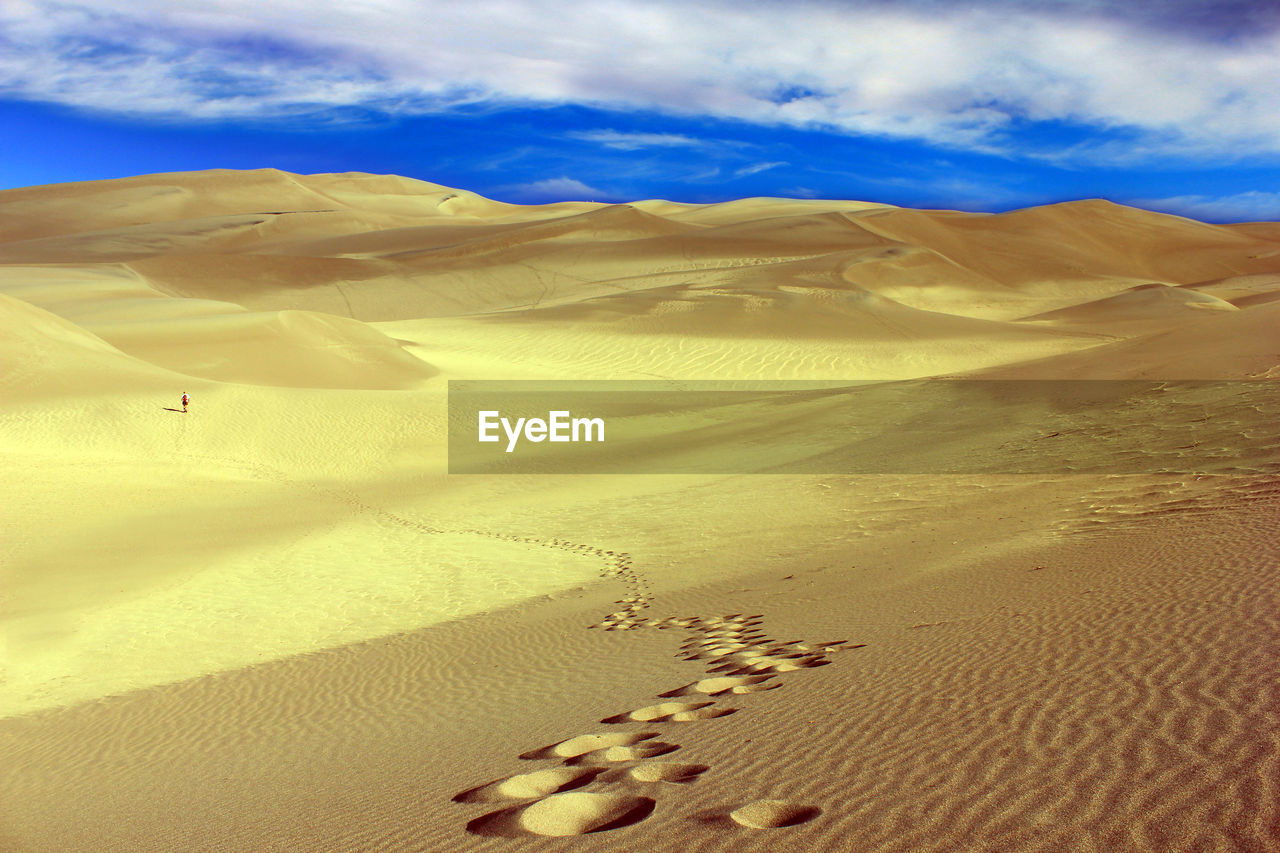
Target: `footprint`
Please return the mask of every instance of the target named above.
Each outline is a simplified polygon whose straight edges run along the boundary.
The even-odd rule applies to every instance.
[[[655,807],[655,801],[648,797],[603,793],[572,792],[555,794],[525,806],[505,809],[476,818],[467,824],[467,831],[477,835],[507,837],[535,835],[556,837],[579,835],[610,830],[637,823],[650,815]]]
[[[743,643],[717,643],[692,647],[684,652],[684,659],[689,660],[719,658],[735,654],[750,647]]]
[[[706,765],[700,764],[683,764],[671,762],[651,762],[631,767],[627,774],[633,779],[642,782],[662,782],[685,783],[694,781],[710,768]]]
[[[701,680],[677,689],[659,695],[664,698],[669,698],[696,694],[717,695],[728,692],[739,693],[755,692],[772,689],[781,685],[764,683],[774,676],[770,675],[740,675],[715,677]]]
[[[683,655],[683,659],[688,661],[707,660],[718,662],[733,655],[736,649],[721,649],[717,648],[709,650]]]
[[[613,746],[580,754],[566,760],[567,764],[579,765],[599,761],[611,763],[642,760],[676,751],[680,748],[677,744],[655,741],[629,746]]]
[[[735,670],[731,674],[766,673],[783,673],[824,666],[831,662],[819,657],[792,657],[782,658],[771,656],[763,656],[751,659]],[[714,670],[728,672],[734,669],[732,665],[726,664]]]
[[[708,701],[702,702],[667,702],[638,709],[626,714],[620,714],[605,718],[601,722],[611,724],[618,724],[632,721],[647,722],[664,722],[668,721],[683,722],[720,717],[733,713],[735,709],[710,707],[715,703]]]
[[[745,694],[768,691],[779,688],[781,683],[775,682],[752,681],[746,684],[733,687],[730,691],[735,694]]]
[[[619,746],[629,746],[657,736],[657,732],[648,732],[630,733],[617,732],[582,735],[522,754],[518,757],[525,760],[534,760],[550,758],[573,758],[587,753]]]
[[[714,665],[708,666],[706,671],[710,673],[739,675],[747,672],[737,661],[729,660]]]
[[[521,826],[534,834],[548,836],[561,836],[578,835],[626,826],[638,822],[652,813],[656,803],[652,798],[617,794],[595,793],[564,793],[550,796],[525,808],[519,818]]]
[[[795,805],[782,800],[765,799],[753,802],[733,810],[729,815],[732,820],[744,826],[759,829],[795,826],[810,821],[821,813],[820,808]]]
[[[724,717],[736,713],[738,709],[730,708],[707,707],[688,711],[677,712],[668,719],[672,722],[691,722]]]
[[[452,797],[454,802],[490,802],[519,799],[534,799],[584,786],[592,781],[603,771],[599,768],[585,768],[559,767],[515,775],[466,790]]]

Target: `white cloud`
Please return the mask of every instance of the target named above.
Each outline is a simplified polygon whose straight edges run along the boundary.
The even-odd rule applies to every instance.
[[[579,180],[564,176],[516,185],[507,188],[506,194],[519,200],[533,202],[568,200],[583,201],[599,201],[612,197],[609,192],[589,185]]]
[[[1280,221],[1280,192],[1249,191],[1231,195],[1218,197],[1202,195],[1189,195],[1161,198],[1136,200],[1130,203],[1141,207],[1213,222]]]
[[[910,190],[917,203],[926,206],[943,204],[964,209],[974,208],[981,209],[1017,203],[1026,203],[1027,197],[1025,193],[1002,184],[997,177],[985,175],[980,178],[948,173],[949,167],[938,167],[934,165],[938,170],[931,174],[905,175],[858,176],[859,180],[868,184]]]
[[[738,169],[733,173],[735,178],[739,178],[748,176],[779,167],[789,165],[784,161],[777,161],[775,162],[762,162],[749,165]]]
[[[622,132],[614,130],[592,130],[568,133],[569,137],[597,143],[606,147],[621,150],[635,150],[654,147],[684,147],[695,148],[702,147],[705,143],[701,140],[684,135],[674,134],[634,132]]]
[[[600,0],[586,5],[550,0],[361,0],[151,0],[7,1],[0,9],[0,94],[131,114],[177,117],[267,117],[333,107],[370,107],[399,114],[432,112],[468,104],[582,104],[905,137],[978,150],[1004,150],[1009,130],[1025,120],[1067,122],[1123,130],[1132,141],[1111,152],[1085,145],[1070,152],[1074,161],[1122,157],[1124,149],[1225,158],[1280,151],[1280,112],[1273,108],[1275,80],[1280,79],[1280,32],[1263,28],[1231,40],[1196,39],[1194,30],[1158,27],[1031,5],[870,4],[854,7],[811,0],[730,3],[725,0]],[[613,147],[693,144],[677,134],[618,134],[593,140]]]

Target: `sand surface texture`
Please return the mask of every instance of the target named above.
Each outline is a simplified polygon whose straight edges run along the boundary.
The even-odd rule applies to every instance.
[[[753,199],[703,206],[661,201],[519,207],[417,180],[360,174],[302,176],[270,170],[176,174],[0,191],[0,851],[60,851],[1272,851],[1280,848],[1280,419],[1267,398],[1221,412],[1193,395],[1175,398],[1196,433],[1139,408],[1063,455],[1060,472],[596,476],[447,475],[446,382],[477,379],[828,380],[1023,379],[1280,380],[1280,224],[1212,225],[1091,200],[993,215],[913,210],[856,202]],[[1180,459],[1166,473],[1080,474],[1123,437],[1130,461]],[[884,433],[863,452],[945,462],[887,414]],[[976,446],[1010,425],[955,418],[954,448]],[[1074,428],[1068,410],[1034,436],[1047,442]],[[699,449],[696,431],[672,431],[671,453]],[[743,428],[773,428],[775,413],[743,411]],[[1198,458],[1235,452],[1214,474],[1195,474]]]

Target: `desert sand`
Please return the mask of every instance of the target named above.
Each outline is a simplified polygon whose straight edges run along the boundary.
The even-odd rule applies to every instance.
[[[449,475],[446,462],[447,382],[478,379],[821,380],[1029,379],[1280,380],[1280,223],[1212,225],[1094,200],[995,214],[911,210],[863,202],[751,199],[704,206],[661,201],[513,206],[419,180],[362,174],[301,176],[265,169],[172,174],[0,191],[0,449],[5,463],[0,535],[0,849],[7,851],[1263,851],[1280,849],[1280,418],[1264,405],[1199,417],[1250,451],[1235,466],[1198,475],[1183,430],[1139,416],[1114,427],[1138,453],[1186,452],[1188,470],[1146,474]]]

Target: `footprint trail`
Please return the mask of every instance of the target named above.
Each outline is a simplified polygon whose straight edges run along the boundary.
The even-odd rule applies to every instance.
[[[691,784],[712,768],[704,764],[652,760],[678,751],[681,744],[662,739],[661,726],[686,727],[736,714],[741,709],[717,704],[720,697],[765,693],[781,687],[783,677],[828,665],[833,653],[864,647],[841,640],[808,644],[798,640],[779,641],[763,632],[763,615],[649,617],[652,599],[649,581],[635,568],[630,554],[559,538],[547,539],[484,529],[437,526],[409,518],[364,501],[350,490],[293,481],[280,471],[258,463],[224,457],[202,457],[249,473],[256,478],[307,488],[337,500],[383,523],[401,526],[425,535],[464,535],[571,552],[601,561],[600,577],[621,582],[624,591],[616,609],[588,628],[616,631],[652,628],[686,632],[676,656],[681,660],[702,664],[704,676],[654,695],[658,702],[605,717],[601,724],[644,723],[656,730],[637,732],[616,731],[581,734],[520,754],[519,760],[557,763],[538,770],[517,773],[460,791],[451,798],[456,804],[508,804],[467,821],[467,832],[496,837],[570,836],[614,830],[641,822],[654,813],[661,784]],[[725,810],[717,824],[762,829],[800,825],[822,813],[818,808],[776,800],[760,800]]]
[[[701,664],[705,676],[655,695],[658,702],[607,716],[600,721],[607,725],[646,723],[650,731],[583,733],[521,754],[520,760],[559,761],[559,766],[510,776],[459,792],[453,799],[461,803],[493,803],[496,798],[524,801],[469,820],[467,831],[484,836],[575,835],[619,829],[643,821],[656,811],[661,788],[656,783],[692,784],[712,768],[704,764],[651,760],[680,750],[680,744],[665,739],[664,728],[670,726],[672,734],[697,731],[689,725],[726,717],[745,709],[722,705],[719,698],[760,693],[780,688],[785,676],[826,666],[834,653],[863,647],[843,640],[809,644],[796,640],[779,641],[764,633],[762,615],[731,614],[723,617],[644,617],[651,600],[626,555],[604,552],[612,572],[636,592],[616,602],[624,606],[590,627],[607,630],[674,629],[686,632],[676,655],[681,660]],[[822,813],[817,807],[766,799],[724,809],[717,819],[703,824],[756,829],[778,829],[806,823]]]

